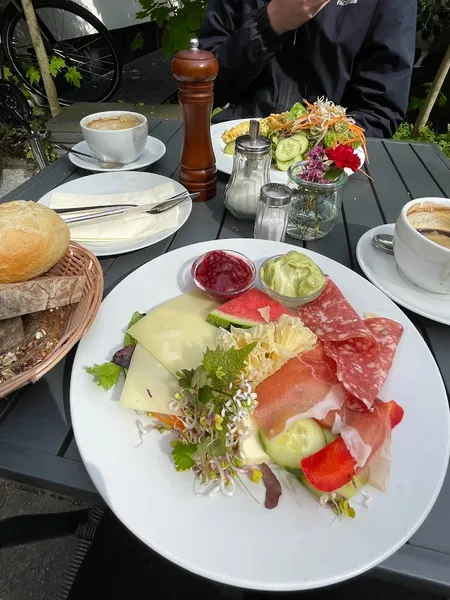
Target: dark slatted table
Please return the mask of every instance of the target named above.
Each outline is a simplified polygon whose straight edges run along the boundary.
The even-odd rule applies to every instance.
[[[83,466],[73,437],[69,409],[69,383],[74,351],[40,381],[21,390],[0,403],[0,476],[81,498],[99,500],[95,489]],[[308,243],[307,247],[330,257],[355,270],[359,270],[355,254],[357,241],[364,232],[383,223],[395,222],[402,206],[412,198],[428,196],[450,197],[450,163],[434,146],[375,140],[369,142],[370,165],[366,166],[373,180],[358,174],[352,177],[346,189],[342,217],[330,235],[318,242]],[[450,594],[450,476],[448,475],[439,498],[427,520],[407,544],[392,557],[371,573],[375,576],[419,584],[433,591]],[[100,260],[104,273],[106,294],[121,280],[136,268],[165,252],[193,243],[220,238],[252,237],[254,224],[234,219],[224,208],[223,195],[226,178],[219,175],[217,196],[207,204],[195,203],[189,221],[177,234],[155,245],[134,253]],[[89,174],[76,168],[64,157],[34,177],[2,200],[36,200],[58,185]],[[429,346],[444,377],[446,388],[450,391],[450,328],[417,316],[409,314]],[[151,133],[167,145],[167,153],[157,164],[150,167],[151,172],[176,178],[182,137],[181,124],[173,122],[152,122],[150,126]],[[424,437],[418,444],[427,443]]]

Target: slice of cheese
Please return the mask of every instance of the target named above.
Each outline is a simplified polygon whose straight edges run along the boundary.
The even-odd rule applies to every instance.
[[[208,324],[205,320],[207,315],[215,304],[208,299],[201,298],[200,302],[194,295],[188,294],[174,299],[155,309],[128,330],[130,334],[173,374],[183,369],[195,369],[201,364],[206,347],[215,348],[216,344],[218,329]]]
[[[259,436],[257,423],[253,417],[248,417],[244,419],[242,426],[242,430],[247,429],[246,433],[239,441],[239,451],[240,457],[244,464],[245,465],[258,465],[262,463],[268,463],[272,461],[264,450]]]
[[[170,399],[178,390],[178,383],[176,378],[153,356],[141,345],[137,343],[126,377],[120,400],[120,404],[124,407],[141,411],[156,412],[167,414],[174,414],[169,408]]]

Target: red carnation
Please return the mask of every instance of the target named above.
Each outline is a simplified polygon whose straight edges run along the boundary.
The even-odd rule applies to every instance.
[[[334,148],[330,148],[326,150],[327,157],[336,164],[337,167],[343,170],[343,169],[348,168],[355,172],[359,169],[361,163],[360,159],[351,146],[340,144]]]

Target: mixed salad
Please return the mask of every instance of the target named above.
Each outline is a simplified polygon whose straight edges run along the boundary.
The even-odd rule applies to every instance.
[[[325,149],[334,148],[340,144],[350,146],[356,149],[362,146],[366,153],[366,143],[363,129],[357,125],[354,120],[346,114],[346,109],[324,98],[320,98],[312,104],[306,101],[302,103],[296,103],[289,112],[274,114],[260,120],[260,133],[271,140],[272,148],[273,166],[281,171],[287,171],[292,164],[303,160],[308,151],[320,145]],[[249,132],[250,121],[245,121],[226,131],[222,135],[222,140],[225,144],[224,154],[234,154],[236,138]]]
[[[237,482],[245,486],[246,478],[265,485],[265,507],[276,508],[283,491],[283,476],[296,480],[317,498],[320,506],[330,506],[337,515],[355,517],[355,510],[350,501],[359,493],[367,504],[366,484],[385,491],[389,479],[391,431],[403,420],[403,409],[394,401],[384,402],[378,397],[392,366],[404,329],[398,322],[371,314],[359,316],[333,281],[322,272],[308,256],[295,251],[274,259],[259,272],[267,293],[255,287],[239,293],[229,269],[237,260],[235,253],[214,250],[201,259],[212,271],[202,290],[174,298],[147,314],[134,313],[122,347],[110,361],[87,369],[99,386],[109,389],[125,375],[121,404],[138,412],[137,424],[140,436],[155,430],[172,434],[172,458],[175,469],[195,473],[196,493],[204,495],[219,491],[233,496]],[[223,305],[211,300],[219,279],[221,289],[228,282],[236,294]],[[289,295],[290,305],[297,300],[299,309],[293,311],[271,297],[272,293]],[[145,414],[152,418],[146,425],[140,417]],[[314,301],[304,302],[316,290]]]

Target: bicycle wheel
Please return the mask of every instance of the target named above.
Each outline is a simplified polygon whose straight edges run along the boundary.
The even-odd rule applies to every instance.
[[[113,37],[104,25],[88,10],[69,0],[36,0],[33,4],[51,66],[60,68],[54,79],[60,104],[69,105],[77,101],[92,102],[101,102],[107,100],[115,91],[119,85],[122,73],[122,64],[116,51]],[[5,57],[14,71],[24,82],[27,86],[40,96],[46,98],[45,91],[41,78],[37,81],[32,76],[38,74],[38,63],[23,12],[16,9],[11,3],[4,12],[0,27]]]

